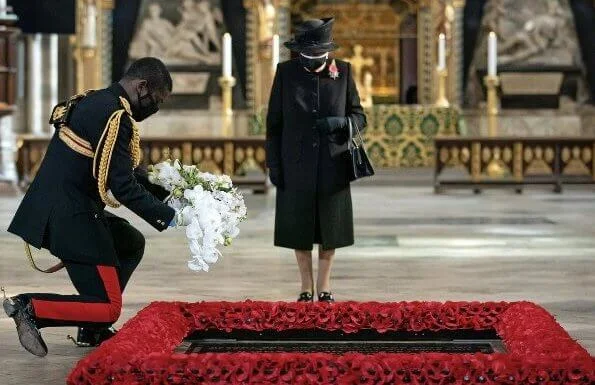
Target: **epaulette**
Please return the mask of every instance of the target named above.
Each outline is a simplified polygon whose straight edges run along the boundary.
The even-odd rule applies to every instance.
[[[57,129],[62,125],[68,125],[69,120],[75,105],[82,99],[96,90],[88,90],[84,92],[73,96],[69,99],[58,104],[53,108],[49,121],[50,124],[55,125]]]

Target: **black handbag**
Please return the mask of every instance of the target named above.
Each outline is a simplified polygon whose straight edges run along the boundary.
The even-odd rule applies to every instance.
[[[349,134],[348,148],[349,172],[350,181],[354,181],[361,178],[373,176],[375,173],[374,169],[369,159],[364,147],[364,141],[360,131],[356,123],[348,116]],[[359,145],[353,135],[353,126],[355,126],[359,140]]]

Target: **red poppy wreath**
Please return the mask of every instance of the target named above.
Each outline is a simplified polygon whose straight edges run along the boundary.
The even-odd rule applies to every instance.
[[[115,337],[107,341],[77,364],[66,382],[71,385],[104,384],[136,385],[179,384],[409,384],[414,385],[521,384],[532,385],[593,384],[595,380],[595,359],[569,336],[546,310],[532,303],[524,302],[458,302],[338,303],[332,304],[279,303],[246,301],[238,303],[220,302],[180,303],[153,303],[129,320]],[[506,353],[376,353],[372,354],[352,353],[343,354],[282,352],[278,353],[199,353],[181,354],[174,351],[190,333],[210,330],[225,332],[243,331],[262,332],[312,331],[355,333],[370,330],[381,333],[394,332],[431,332],[465,330],[493,330],[502,339]]]

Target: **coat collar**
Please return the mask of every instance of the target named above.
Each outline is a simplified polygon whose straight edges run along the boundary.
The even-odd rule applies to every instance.
[[[126,99],[129,103],[131,102],[130,97],[125,90],[120,84],[116,82],[109,86],[108,89],[114,96],[118,97],[122,97]]]

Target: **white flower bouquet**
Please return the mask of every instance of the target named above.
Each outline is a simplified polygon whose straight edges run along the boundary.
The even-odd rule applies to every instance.
[[[221,245],[228,246],[239,234],[239,223],[246,219],[247,211],[242,194],[234,187],[230,177],[226,175],[215,175],[210,173],[202,172],[194,165],[182,165],[177,159],[173,161],[165,161],[150,167],[149,172],[149,181],[170,191],[170,195],[167,200],[169,206],[176,210],[176,226],[186,226],[186,234],[189,244],[191,258],[188,262],[188,267],[195,271],[208,271],[210,264],[216,263],[221,254],[217,246]]]

